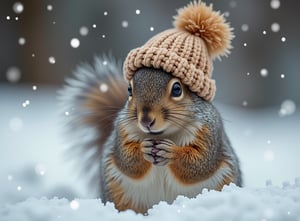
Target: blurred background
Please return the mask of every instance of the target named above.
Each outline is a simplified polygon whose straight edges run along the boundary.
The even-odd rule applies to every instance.
[[[130,50],[141,45],[155,34],[172,27],[172,16],[176,14],[176,10],[190,2],[181,0],[148,1],[144,0],[89,0],[85,1],[73,0],[22,0],[18,1],[2,0],[0,4],[0,128],[0,202],[14,202],[30,196],[65,197],[92,197],[91,191],[87,188],[83,177],[77,177],[80,161],[71,162],[65,157],[64,150],[68,145],[61,130],[61,118],[68,117],[59,111],[57,92],[63,85],[65,77],[70,76],[77,65],[83,62],[93,63],[95,55],[110,54],[122,62]],[[229,0],[219,1],[207,0],[206,3],[213,3],[215,9],[221,11],[234,29],[233,49],[230,56],[214,62],[214,71],[213,76],[217,84],[217,94],[214,102],[223,116],[228,133],[237,152],[241,159],[246,186],[261,186],[269,179],[277,184],[300,175],[299,170],[300,138],[300,116],[299,112],[300,94],[299,82],[300,78],[300,43],[299,14],[300,2],[291,0]]]
[[[165,1],[155,0],[151,1],[141,0],[112,0],[108,1],[98,0],[81,1],[77,0],[52,0],[34,1],[30,0],[16,1],[3,0],[0,4],[1,22],[1,32],[0,41],[1,49],[0,72],[0,82],[5,83],[13,83],[12,82],[61,86],[66,75],[70,74],[79,63],[84,61],[92,62],[95,55],[110,53],[122,62],[130,50],[141,45],[153,35],[166,29],[172,27],[172,16],[176,14],[176,10],[190,1],[175,0]],[[214,77],[217,81],[218,91],[216,98],[230,104],[241,105],[246,101],[249,108],[260,108],[278,104],[288,98],[299,104],[300,96],[298,83],[300,79],[299,71],[300,43],[299,45],[300,31],[297,24],[300,3],[292,0],[278,1],[280,0],[237,0],[211,1],[207,3],[214,3],[214,8],[223,12],[233,27],[236,37],[233,41],[234,48],[231,55],[222,62],[216,61],[215,66]],[[73,47],[69,44],[73,38],[79,39],[80,46],[75,39]]]

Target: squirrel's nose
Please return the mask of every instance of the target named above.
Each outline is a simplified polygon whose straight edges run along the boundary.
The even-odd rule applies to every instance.
[[[148,118],[150,117],[146,117],[141,120],[141,124],[143,127],[148,129],[149,131],[153,125],[154,125],[156,120],[154,117],[154,119]]]

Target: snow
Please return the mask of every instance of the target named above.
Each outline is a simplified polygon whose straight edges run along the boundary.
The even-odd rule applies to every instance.
[[[17,14],[19,14],[23,12],[24,8],[23,4],[19,2],[15,2],[13,5],[13,11]]]
[[[271,0],[270,5],[272,9],[278,9],[280,6],[280,1],[278,0]]]
[[[104,93],[108,91],[108,85],[104,83],[101,83],[99,87],[100,91]]]
[[[262,68],[260,71],[260,75],[263,77],[267,77],[268,75],[268,70],[266,68]]]
[[[246,32],[250,29],[249,28],[248,24],[244,24],[241,26],[241,30],[244,32]]]
[[[53,6],[51,5],[47,5],[47,9],[48,11],[52,11],[53,10]]]
[[[123,20],[121,24],[123,28],[127,28],[129,24],[128,21],[124,20],[124,22]]]
[[[294,101],[290,100],[284,100],[281,105],[281,107],[279,111],[279,116],[287,116],[293,114],[296,110],[296,105]]]
[[[6,72],[6,78],[9,82],[13,83],[18,82],[21,78],[21,71],[18,67],[12,66],[13,67],[9,67]]]
[[[49,63],[51,64],[55,64],[56,60],[55,61],[55,57],[51,56],[48,58]]]
[[[277,23],[275,22],[271,24],[271,30],[274,32],[279,32],[280,28],[280,25]]]
[[[195,221],[203,220],[207,221],[222,220],[228,220],[251,221],[256,220],[261,221],[266,220],[278,221],[291,220],[295,221],[300,220],[300,179],[296,179],[294,185],[287,184],[282,187],[278,187],[270,185],[262,188],[239,188],[232,184],[224,187],[221,192],[205,190],[195,198],[191,199],[182,196],[178,196],[176,200],[170,205],[165,202],[161,202],[148,211],[147,215],[136,214],[129,210],[119,213],[111,202],[104,206],[100,199],[79,199],[71,200],[54,198],[52,199],[43,198],[39,199],[34,198],[30,198],[18,203],[8,204],[0,207],[0,220],[3,221],[27,220],[34,221],[44,220],[79,221],[88,219],[89,221],[100,220],[113,221],[124,220],[139,221],[143,220],[147,221],[170,220],[176,221],[182,220]]]
[[[247,106],[235,107],[216,102],[215,103],[222,115],[226,129],[235,150],[240,159],[244,181],[244,187],[240,188],[230,185],[221,192],[205,191],[195,199],[188,199],[181,196],[171,205],[162,202],[149,211],[149,216],[136,215],[131,211],[118,213],[114,208],[113,204],[103,205],[99,199],[95,199],[94,186],[88,186],[86,177],[78,173],[82,165],[79,159],[65,152],[67,144],[62,129],[62,119],[69,116],[63,112],[59,112],[56,96],[57,88],[48,88],[43,85],[36,85],[39,90],[33,91],[32,84],[24,85],[0,85],[1,114],[0,119],[0,151],[5,154],[0,155],[0,221],[17,220],[69,220],[73,221],[87,219],[91,221],[96,220],[160,220],[167,219],[176,221],[181,220],[256,220],[260,221],[267,220],[299,220],[300,214],[300,179],[295,180],[295,177],[300,177],[299,169],[300,141],[299,133],[300,129],[300,112],[295,102],[295,107],[289,115],[281,117],[278,112],[282,104],[266,109],[252,110]],[[21,104],[27,100],[31,102],[25,109]],[[72,114],[72,110],[68,110],[68,114]]]
[[[71,47],[74,48],[78,48],[80,46],[80,42],[78,38],[72,38],[70,42]]]
[[[27,40],[23,37],[20,37],[18,40],[19,45],[25,45],[26,41]]]
[[[81,36],[87,36],[89,32],[89,31],[88,27],[84,26],[82,26],[81,28],[80,26],[79,32]]]

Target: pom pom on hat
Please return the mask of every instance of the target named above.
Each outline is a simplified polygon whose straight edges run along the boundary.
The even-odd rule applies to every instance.
[[[232,29],[221,14],[217,11],[213,11],[212,4],[207,7],[205,3],[194,1],[189,4],[185,7],[178,10],[177,16],[174,16],[174,27],[180,30],[184,30],[192,34],[201,38],[205,41],[207,48],[212,58],[223,56],[226,56],[231,52],[228,50],[232,48],[231,41],[234,36],[232,32]]]

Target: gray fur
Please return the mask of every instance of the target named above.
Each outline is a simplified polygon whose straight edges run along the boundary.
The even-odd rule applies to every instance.
[[[65,156],[69,159],[74,159],[74,157],[78,157],[80,162],[80,172],[86,177],[88,177],[89,182],[92,187],[93,191],[99,195],[99,191],[98,187],[102,179],[101,179],[99,171],[101,159],[101,155],[103,147],[97,145],[97,139],[101,135],[96,127],[83,123],[86,117],[93,114],[84,104],[87,99],[87,94],[92,90],[99,87],[99,82],[107,82],[108,77],[112,77],[118,81],[125,82],[122,75],[122,64],[118,62],[111,56],[104,55],[100,57],[95,57],[93,65],[87,63],[83,63],[78,66],[72,74],[72,75],[65,80],[66,82],[63,88],[58,91],[58,98],[60,102],[60,108],[63,122],[66,133],[66,141],[69,147]],[[65,116],[65,112],[69,112],[69,116]],[[111,119],[112,124],[115,119]],[[120,110],[123,107],[119,107]]]
[[[209,125],[209,127],[212,132],[212,136],[210,137],[211,141],[211,146],[212,154],[215,154],[215,156],[209,156],[211,157],[212,162],[214,158],[223,159],[227,159],[227,162],[229,162],[234,172],[237,176],[236,185],[242,186],[242,177],[238,158],[229,140],[224,128],[222,119],[220,114],[213,104],[204,100],[193,94],[193,100],[195,104],[193,111],[197,112],[195,120],[199,120],[205,124]]]
[[[106,185],[105,172],[106,161],[111,154],[117,154],[121,143],[118,135],[120,123],[127,119],[127,103],[124,107],[120,107],[121,110],[116,118],[110,120],[114,125],[113,130],[102,147],[96,146],[95,144],[99,131],[95,131],[94,128],[88,128],[81,124],[81,120],[85,118],[86,115],[91,114],[81,107],[86,98],[82,95],[94,87],[98,87],[97,80],[104,80],[109,75],[114,75],[120,80],[121,67],[114,62],[106,58],[103,59],[95,58],[95,68],[88,65],[81,66],[75,71],[74,78],[67,80],[67,84],[61,92],[61,99],[64,104],[64,111],[70,111],[70,115],[67,119],[68,126],[72,128],[70,132],[74,134],[77,138],[72,146],[72,150],[76,147],[81,146],[83,151],[90,151],[91,160],[86,169],[93,172],[92,176],[99,189],[100,186],[100,195],[103,201],[107,201],[107,194],[108,190]],[[224,130],[223,123],[220,115],[212,103],[205,101],[201,98],[190,92],[194,104],[187,107],[190,117],[188,124],[196,121],[209,126],[212,135],[209,137],[210,151],[205,162],[199,162],[199,170],[195,176],[206,176],[212,171],[216,163],[224,159],[229,163],[237,178],[235,183],[241,187],[242,183],[241,172],[239,168],[239,161]],[[133,89],[135,93],[140,93],[136,101],[155,105],[165,93],[165,89],[167,84],[172,77],[171,75],[163,71],[150,68],[142,68],[135,73]],[[92,135],[87,137],[87,139],[83,139],[90,131]],[[136,124],[136,120],[133,119],[129,124]],[[140,140],[139,133],[134,139]],[[103,65],[103,60],[108,61],[106,65]],[[97,150],[102,150],[100,155]]]

